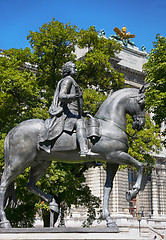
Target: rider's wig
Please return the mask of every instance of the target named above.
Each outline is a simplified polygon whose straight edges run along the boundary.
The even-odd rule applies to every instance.
[[[64,77],[70,75],[71,69],[74,65],[75,67],[75,64],[73,62],[69,61],[70,62],[66,62],[62,67],[62,73]]]

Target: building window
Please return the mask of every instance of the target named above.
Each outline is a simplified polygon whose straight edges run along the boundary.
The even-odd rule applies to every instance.
[[[132,169],[128,169],[128,179],[129,189],[130,191],[133,187],[136,181],[137,177],[137,176],[136,172]]]
[[[134,217],[136,217],[137,210],[136,203],[136,198],[132,200],[129,202],[129,213]]]

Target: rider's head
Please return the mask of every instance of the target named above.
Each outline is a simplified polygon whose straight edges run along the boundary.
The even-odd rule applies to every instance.
[[[67,62],[63,65],[62,70],[63,76],[65,77],[70,75],[71,76],[75,76],[77,71],[76,66],[73,62],[69,61],[70,62]]]

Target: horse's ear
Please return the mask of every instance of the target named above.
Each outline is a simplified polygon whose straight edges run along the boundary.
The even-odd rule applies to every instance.
[[[143,84],[142,86],[139,90],[139,92],[140,94],[145,92],[145,86]]]
[[[146,83],[148,84],[142,85],[142,86],[139,90],[140,95],[141,93],[145,93],[146,89],[149,87],[150,83]]]

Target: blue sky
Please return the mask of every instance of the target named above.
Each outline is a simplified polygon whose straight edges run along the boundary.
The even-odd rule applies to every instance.
[[[129,32],[136,35],[134,42],[139,48],[144,44],[148,52],[153,46],[153,42],[157,33],[165,37],[166,35],[166,0],[123,0],[27,0],[5,0],[1,0],[0,9],[0,49],[21,48],[30,47],[27,37],[30,31],[38,31],[41,26],[45,23],[51,21],[53,17],[57,20],[64,23],[70,22],[71,24],[76,25],[80,28],[86,29],[93,24],[98,30],[104,29],[107,37],[114,33],[113,28],[117,27],[121,29],[125,25]]]

